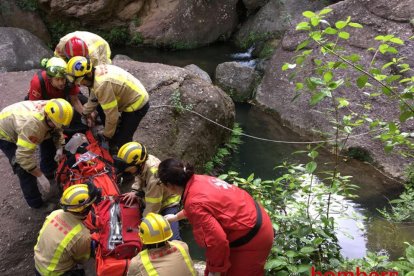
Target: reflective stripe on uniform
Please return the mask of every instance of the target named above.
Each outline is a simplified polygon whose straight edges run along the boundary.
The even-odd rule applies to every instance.
[[[170,197],[169,197],[164,201],[162,203],[162,208],[163,208],[167,206],[171,205],[175,203],[179,203],[181,198],[181,196],[179,195],[174,195]]]
[[[145,201],[149,203],[158,203],[162,202],[162,196],[160,197],[145,197]]]
[[[96,49],[102,45],[105,45],[105,49],[106,47],[105,42],[101,40],[97,40],[97,41],[93,43],[94,44],[88,46],[89,54],[89,55],[96,50]]]
[[[56,267],[64,251],[73,238],[80,232],[82,231],[82,226],[83,225],[79,224],[74,227],[73,227],[69,233],[67,233],[63,240],[60,242],[52,258],[48,267],[47,268],[43,268],[36,266],[36,269],[44,276],[52,276],[64,274],[62,273],[53,271]],[[49,218],[48,217],[47,221],[41,230],[39,236],[40,237],[44,230],[45,226],[49,225],[50,221],[56,216]],[[37,243],[36,245],[35,249],[37,247]]]
[[[0,129],[0,137],[3,138],[4,138],[8,141],[12,142],[12,140],[7,133]]]
[[[32,150],[36,148],[36,144],[26,141],[20,138],[19,137],[16,143],[16,145],[22,147]]]
[[[183,257],[186,264],[192,275],[195,276],[196,274],[193,268],[192,263],[190,257],[182,246],[178,243],[174,242],[170,242],[170,244],[171,244],[177,248],[180,252]]]
[[[145,97],[140,97],[139,99],[132,104],[126,108],[125,108],[124,112],[132,112],[138,110],[141,105],[144,98]]]
[[[115,101],[109,102],[111,103],[101,104],[102,108],[103,109],[105,110],[116,107],[117,105],[117,100],[113,100]]]
[[[141,257],[141,261],[145,269],[149,276],[158,276],[158,274],[151,262],[149,258],[148,250],[146,248],[145,250],[139,253]]]

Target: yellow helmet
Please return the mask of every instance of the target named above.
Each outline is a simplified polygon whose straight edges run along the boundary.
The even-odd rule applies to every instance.
[[[45,106],[45,112],[49,118],[57,128],[61,128],[63,126],[69,126],[72,120],[73,116],[73,109],[71,105],[68,101],[65,100],[60,98],[55,98],[57,99],[53,99],[49,100]]]
[[[60,200],[60,203],[64,210],[77,213],[82,213],[95,201],[96,197],[91,198],[87,184],[77,184],[71,186],[64,191],[62,196]]]
[[[142,163],[146,161],[148,155],[145,146],[140,143],[136,142],[129,142],[125,144],[119,149],[117,157],[122,159],[128,164],[137,165]]]
[[[153,213],[148,213],[146,217],[143,220],[140,225],[139,235],[141,239],[144,244],[153,244],[160,243],[166,241],[172,237],[173,235],[169,222],[161,215]]]
[[[81,56],[75,56],[70,59],[67,64],[66,69],[66,76],[69,81],[73,83],[74,82],[79,83],[81,79],[83,79],[84,76],[92,71],[92,66],[91,66],[89,58],[88,58]]]

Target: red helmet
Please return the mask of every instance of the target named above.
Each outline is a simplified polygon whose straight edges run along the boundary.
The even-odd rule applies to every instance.
[[[69,59],[75,56],[79,56],[88,57],[89,54],[87,45],[86,44],[83,40],[77,37],[73,37],[67,41],[65,45],[65,54],[68,59]]]

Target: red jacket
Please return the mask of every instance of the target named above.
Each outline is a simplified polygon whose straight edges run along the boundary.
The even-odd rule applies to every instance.
[[[194,175],[189,181],[183,194],[184,208],[185,214],[192,226],[195,239],[199,246],[206,248],[207,270],[215,272],[226,272],[231,265],[229,259],[230,252],[229,243],[247,234],[251,228],[255,225],[256,219],[256,210],[253,198],[245,191],[237,187],[217,178],[203,175]]]
[[[42,91],[40,81],[38,77],[37,72],[33,77],[31,81],[30,86],[28,93],[29,97],[29,100],[45,100],[42,96]],[[50,99],[55,98],[65,98],[64,91],[65,90],[60,90],[52,86],[52,85],[49,78],[46,73],[47,72],[43,70],[41,73],[45,84],[46,92]],[[80,88],[77,86],[73,86],[69,91],[69,95],[76,95],[80,92]]]

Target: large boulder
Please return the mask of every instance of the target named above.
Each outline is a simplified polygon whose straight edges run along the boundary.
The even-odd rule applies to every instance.
[[[237,0],[190,1],[182,0],[125,0],[119,1],[115,0],[103,1],[86,0],[80,1],[58,0],[39,0],[42,9],[47,13],[49,22],[53,22],[63,19],[70,21],[76,20],[76,24],[93,29],[101,29],[109,31],[115,27],[128,27],[130,35],[135,43],[142,43],[159,47],[163,46],[171,48],[192,48],[208,44],[218,40],[230,37],[238,22],[238,17],[236,8]]]
[[[250,47],[254,42],[266,40],[270,38],[281,37],[286,30],[290,28],[293,19],[294,19],[301,15],[304,10],[318,10],[325,6],[324,1],[320,0],[313,1],[305,0],[292,0],[286,1],[270,0],[255,14],[249,17],[248,19],[241,27],[234,36],[236,44],[244,48]]]
[[[199,169],[214,156],[217,147],[229,137],[230,132],[219,126],[220,124],[231,129],[234,121],[235,109],[233,102],[222,90],[185,69],[177,67],[154,63],[143,63],[135,61],[118,60],[113,63],[127,70],[141,81],[150,94],[150,100],[151,108],[144,118],[135,134],[134,139],[142,142],[148,147],[150,152],[162,159],[171,156],[183,159],[196,165]],[[186,107],[189,111],[181,109]]]
[[[254,90],[260,78],[259,74],[255,70],[253,67],[245,65],[241,63],[237,62],[225,62],[220,64],[216,67],[215,76],[215,83],[227,93],[234,101],[239,102],[246,102],[252,98]]]
[[[166,0],[157,2],[168,2],[168,4],[161,8],[161,4],[155,9],[150,10],[143,18],[140,26],[132,29],[132,33],[140,33],[144,39],[144,43],[148,44],[166,46],[174,48],[192,48],[211,43],[220,39],[225,39],[229,37],[238,23],[238,18],[236,8],[237,0],[191,1],[179,0],[173,1],[169,1]]]
[[[18,1],[10,0],[2,0],[0,11],[0,27],[13,27],[27,30],[44,41],[44,42],[49,43],[51,39],[46,26],[38,14],[34,10],[36,6],[26,8],[26,10],[21,9],[16,3]],[[20,4],[24,1],[19,1]]]
[[[293,58],[298,54],[295,50],[297,45],[306,38],[306,33],[295,31],[293,26],[283,38],[282,44],[273,55],[267,66],[263,80],[257,91],[257,102],[266,107],[275,110],[285,122],[297,131],[308,135],[319,133],[332,133],[331,117],[327,116],[328,110],[333,108],[329,101],[324,101],[314,106],[309,105],[309,93],[304,93],[293,101],[292,100],[297,93],[294,83],[289,77],[290,72],[280,70],[284,63],[291,63]],[[374,40],[375,36],[382,34],[394,34],[406,40],[414,34],[409,23],[409,13],[403,12],[406,5],[397,0],[377,1],[366,0],[362,1],[352,0],[346,0],[330,6],[333,10],[326,19],[332,24],[339,20],[345,20],[350,15],[353,22],[357,22],[363,25],[364,29],[346,29],[352,35],[348,41],[340,40],[340,46],[344,47],[346,53],[356,53],[361,57],[360,64],[369,65],[374,53],[367,51],[368,47],[377,47],[379,42]],[[352,85],[361,73],[349,68],[344,70],[335,70],[335,77],[354,80],[350,86],[344,86],[335,92],[337,96],[347,98],[351,104],[348,108],[358,114],[366,114],[372,118],[381,118],[386,120],[398,118],[399,108],[398,102],[388,97],[367,97],[367,93],[374,92],[368,86],[363,91]],[[364,152],[372,157],[375,163],[387,173],[396,177],[401,177],[407,164],[412,161],[397,154],[385,154],[382,143],[372,138],[378,133],[370,133],[368,128],[357,129],[358,136],[351,136],[347,141],[348,148],[353,148],[360,152]],[[296,80],[303,83],[305,78],[315,74],[315,63],[307,62],[297,73]],[[407,57],[407,61],[412,63],[414,57],[412,43],[410,41],[399,49]],[[315,47],[309,61],[318,59],[326,61],[327,56],[320,53],[319,48]],[[388,57],[377,55],[379,67],[388,61]],[[361,103],[368,103],[372,108],[367,111]],[[345,112],[340,112],[338,116],[342,118]],[[380,12],[380,7],[389,7]],[[407,128],[414,129],[408,124]],[[327,139],[334,138],[330,135]],[[393,20],[399,17],[399,21]]]
[[[37,37],[28,31],[22,29],[7,27],[0,27],[0,72],[29,70],[35,68],[40,68],[40,62],[42,58],[53,56],[53,52]]]

